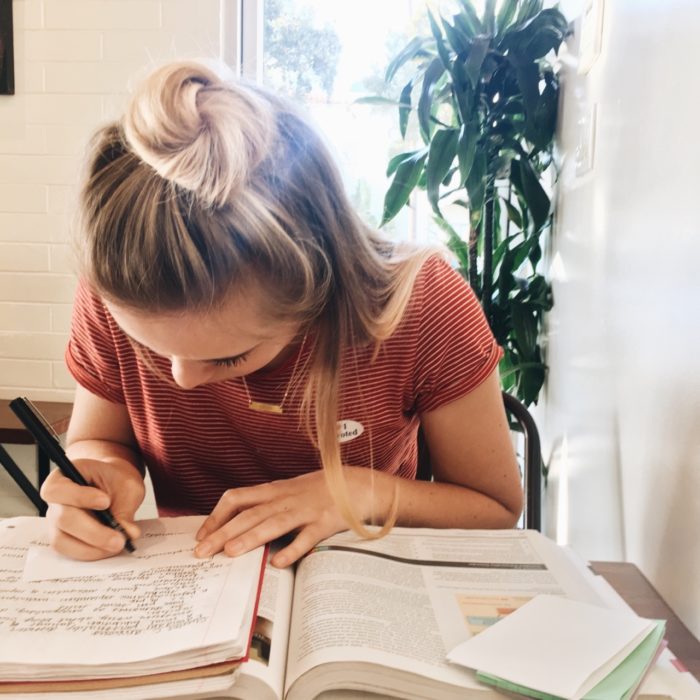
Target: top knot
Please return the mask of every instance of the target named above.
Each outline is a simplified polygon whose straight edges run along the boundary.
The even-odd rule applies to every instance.
[[[127,108],[123,123],[125,137],[133,151],[162,177],[194,193],[204,204],[217,208],[227,203],[233,192],[248,181],[252,173],[268,154],[274,131],[274,121],[271,108],[256,94],[243,86],[225,82],[213,71],[201,64],[192,62],[171,63],[156,70],[138,86]]]

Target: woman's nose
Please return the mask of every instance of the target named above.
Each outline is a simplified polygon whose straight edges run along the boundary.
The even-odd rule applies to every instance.
[[[191,389],[203,384],[208,380],[212,373],[212,368],[207,366],[202,363],[176,358],[171,358],[171,371],[173,378],[177,385],[185,389]]]

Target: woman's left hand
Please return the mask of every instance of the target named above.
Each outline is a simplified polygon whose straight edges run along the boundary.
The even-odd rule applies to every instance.
[[[322,471],[318,470],[301,476],[251,487],[232,489],[225,492],[196,535],[199,542],[194,551],[197,557],[208,557],[222,551],[229,556],[239,555],[291,532],[296,532],[296,536],[290,544],[275,554],[271,562],[274,566],[283,567],[295,562],[323,539],[348,528],[329,491]],[[369,515],[372,496],[370,486],[370,470],[362,467],[344,467],[351,504],[356,508],[356,514],[363,522]],[[375,488],[380,488],[379,480],[375,474]]]

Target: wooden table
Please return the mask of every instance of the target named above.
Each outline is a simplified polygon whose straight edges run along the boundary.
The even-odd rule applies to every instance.
[[[593,572],[604,577],[638,615],[646,618],[667,619],[666,637],[671,651],[696,679],[700,680],[700,643],[690,632],[635,565],[631,563],[607,562],[591,562],[590,567]]]
[[[37,500],[36,491],[25,475],[1,445],[10,444],[30,445],[35,443],[33,436],[29,433],[9,407],[9,400],[0,400],[0,462],[29,499],[33,502],[39,511],[40,515],[44,514],[46,507],[43,501]],[[60,435],[67,430],[72,410],[72,402],[34,401],[33,403],[56,433]],[[50,463],[48,456],[37,446],[36,450],[37,458],[37,483],[39,490],[49,473]]]

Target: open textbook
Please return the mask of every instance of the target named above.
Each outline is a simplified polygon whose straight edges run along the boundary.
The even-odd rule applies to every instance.
[[[141,521],[142,534],[136,552],[94,562],[75,562],[50,550],[43,518],[14,518],[0,521],[0,694],[23,691],[47,697],[44,691],[91,689],[90,697],[96,697],[96,691],[122,686],[166,683],[210,676],[227,676],[226,687],[248,652],[264,563],[264,547],[235,559],[220,555],[203,561],[192,555],[201,516]],[[146,697],[152,690],[134,693],[134,697]]]
[[[364,698],[372,696],[413,699],[503,698],[502,692],[479,683],[471,671],[446,662],[446,652],[539,594],[564,595],[582,601],[602,604],[590,571],[570,554],[537,532],[512,530],[498,531],[435,530],[396,528],[384,539],[364,542],[351,533],[342,533],[326,540],[298,564],[297,571],[266,569],[252,653],[227,696],[244,700],[307,700],[311,698]]]
[[[266,568],[252,652],[229,692],[209,696],[242,700],[380,700],[502,699],[514,696],[480,683],[473,672],[445,661],[447,652],[539,594],[564,595],[576,600],[613,607],[625,606],[577,556],[537,532],[517,530],[479,531],[394,528],[384,540],[362,541],[350,532],[330,537],[299,563],[296,571]],[[667,650],[662,657],[663,669],[652,671],[637,697],[646,700],[698,700],[700,687],[689,674],[675,672]]]
[[[395,528],[384,540],[363,541],[351,533],[341,533],[322,542],[293,569],[266,568],[248,660],[236,670],[190,676],[131,688],[87,689],[76,682],[69,694],[54,686],[41,693],[42,700],[77,698],[88,700],[142,700],[171,697],[252,700],[287,700],[384,698],[421,699],[489,699],[509,697],[497,689],[479,683],[472,671],[447,662],[446,654],[458,644],[524,604],[537,594],[563,595],[585,602],[612,606],[610,593],[577,557],[536,532],[512,530],[488,531],[440,530]],[[688,700],[697,696],[662,692],[674,670],[667,661],[663,678],[649,679],[653,692],[648,696],[643,689],[639,698]],[[123,634],[114,641],[122,650],[140,641]],[[42,569],[27,558],[26,569]],[[41,562],[55,570],[42,551]]]

